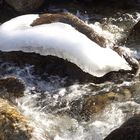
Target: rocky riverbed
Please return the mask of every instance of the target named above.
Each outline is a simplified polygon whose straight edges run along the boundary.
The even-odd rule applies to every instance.
[[[139,116],[133,119],[133,116],[140,113],[140,83],[139,76],[134,78],[134,75],[128,74],[123,77],[113,73],[111,79],[109,75],[103,79],[99,79],[93,83],[94,78],[80,71],[76,66],[65,61],[51,56],[47,57],[40,56],[40,55],[17,52],[6,53],[0,52],[0,128],[0,139],[5,140],[14,140],[18,139],[29,140],[99,140],[106,140],[115,139],[116,135],[120,135],[120,131],[124,133],[123,137],[117,137],[117,140],[121,140],[132,138],[139,139],[139,126],[134,124],[139,122]],[[103,5],[99,5],[96,2],[96,6],[85,6],[84,4],[75,2],[71,3],[53,2],[46,5],[33,12],[36,13],[68,11],[76,15],[86,22],[100,34],[105,36],[110,39],[115,43],[121,45],[125,43],[125,47],[129,47],[134,51],[135,57],[139,58],[139,26],[140,12],[137,7],[140,5],[134,5],[129,9],[122,6],[113,8],[109,5],[103,2]],[[4,4],[0,6],[0,22],[3,23],[11,18],[23,14],[16,11],[4,2]],[[126,137],[129,132],[135,132],[135,136],[131,133],[129,138]],[[128,129],[133,121],[133,129]],[[129,121],[128,119],[132,117]],[[124,123],[127,119],[128,121]]]

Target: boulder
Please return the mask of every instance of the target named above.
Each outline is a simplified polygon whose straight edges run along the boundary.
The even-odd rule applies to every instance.
[[[117,129],[111,132],[104,140],[140,140],[140,115],[136,115],[129,119]]]
[[[23,96],[25,88],[25,85],[23,81],[22,80],[12,76],[10,77],[8,77],[0,78],[0,97],[8,99],[10,99],[14,97],[19,97]]]
[[[69,77],[69,83],[72,79],[72,81],[87,82],[102,83],[106,81],[111,81],[117,83],[121,83],[125,80],[132,80],[133,74],[128,72],[121,70],[116,72],[114,71],[107,74],[102,77],[95,77],[89,74],[84,72],[76,65],[66,60],[53,56],[42,56],[38,54],[33,53],[15,52],[0,52],[0,57],[1,61],[5,62],[16,63],[16,65],[21,66],[25,66],[26,64],[33,65],[34,65],[34,73],[37,74],[41,74],[44,72],[50,75],[59,75],[59,77]]]
[[[139,7],[140,5],[140,0],[120,0],[122,1],[114,0],[80,0],[81,2],[90,3],[92,2],[94,4],[98,3],[101,4],[102,4],[102,3],[106,5],[119,7],[124,8],[128,8]]]
[[[33,11],[33,10],[37,9],[43,4],[44,0],[5,0],[7,3],[17,11],[20,12],[25,12],[25,13],[29,11]]]
[[[4,3],[3,2],[3,0],[0,0],[0,4]]]
[[[140,45],[140,38],[139,40],[140,36],[140,21],[138,22],[137,22],[131,30],[127,38],[126,42],[126,46],[129,47],[134,47],[135,45],[135,48],[139,49]]]
[[[21,114],[15,106],[11,104],[6,100],[0,98],[0,140],[29,140],[31,137],[32,128],[29,126],[28,126],[26,118]]]

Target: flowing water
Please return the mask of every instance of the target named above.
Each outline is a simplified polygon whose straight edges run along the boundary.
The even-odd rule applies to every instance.
[[[10,62],[6,62],[0,61],[0,77],[9,76],[15,76],[24,80],[26,85],[26,89],[23,97],[17,98],[15,101],[17,106],[20,110],[28,119],[30,125],[34,128],[32,140],[101,140],[109,134],[113,130],[121,125],[124,121],[132,116],[136,113],[140,113],[140,98],[138,94],[140,89],[139,88],[139,80],[135,79],[131,81],[125,81],[120,84],[115,84],[111,82],[106,82],[101,84],[87,83],[81,83],[77,81],[70,82],[72,83],[67,85],[68,77],[64,77],[49,75],[44,71],[40,74],[35,74],[35,65],[26,64],[23,66]],[[71,11],[78,16],[82,18],[86,23],[90,22],[89,26],[93,28],[100,34],[112,40],[113,42],[118,43],[123,42],[131,28],[137,23],[140,17],[139,12],[133,11],[130,12],[126,11],[118,11],[111,14],[109,10],[107,13],[102,14],[94,9],[83,9],[76,10],[62,6],[58,7],[50,6],[49,11],[58,11],[62,10],[65,11]],[[120,95],[119,99],[105,103],[104,107],[103,107],[97,111],[90,112],[90,109],[88,112],[88,107],[94,106],[95,102],[92,103],[88,106],[85,102],[85,98],[89,96],[92,98],[96,96],[96,95],[108,93],[114,90],[119,93],[120,89],[127,88],[126,87],[131,89],[132,85],[136,88],[132,92],[133,96],[127,98]],[[135,51],[138,57],[139,52]],[[135,45],[131,49],[135,50]]]

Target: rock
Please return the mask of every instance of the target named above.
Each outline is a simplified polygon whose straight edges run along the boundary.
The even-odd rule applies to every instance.
[[[32,128],[29,126],[28,126],[26,118],[21,114],[15,106],[11,104],[6,100],[0,98],[0,140],[29,140],[31,137]]]
[[[25,13],[29,11],[33,11],[33,10],[37,9],[43,4],[44,0],[5,0],[7,3],[17,11],[20,12],[25,12]]]
[[[111,3],[113,3],[119,6],[127,8],[130,7],[136,7],[140,6],[140,0],[124,0],[120,1],[114,0],[107,0]]]
[[[134,83],[133,85],[131,85],[130,89],[133,95],[133,98],[136,103],[140,103],[139,92],[140,94],[140,82],[138,82]]]
[[[110,133],[104,140],[140,140],[140,115],[137,115],[129,119],[117,129]]]
[[[133,74],[122,70],[115,72],[114,71],[107,74],[102,77],[95,77],[89,74],[82,71],[79,67],[72,63],[66,60],[53,56],[42,56],[38,54],[32,53],[14,52],[0,52],[0,57],[1,61],[5,62],[16,63],[16,65],[21,66],[25,66],[26,64],[33,65],[34,65],[35,70],[34,73],[37,74],[41,74],[44,72],[48,74],[49,75],[59,75],[57,76],[64,78],[64,77],[68,77],[69,81],[72,81],[87,82],[102,83],[106,81],[111,81],[117,83],[121,83],[125,80],[133,80],[131,79],[135,76]]]
[[[22,80],[15,77],[3,77],[5,78],[0,78],[0,97],[8,99],[11,99],[13,97],[19,97],[23,96],[25,88],[25,85],[23,81]]]
[[[114,0],[105,0],[107,1],[102,0],[98,1],[99,0],[80,0],[81,2],[90,3],[92,2],[94,4],[100,4],[109,5],[115,7],[128,8],[133,7],[131,8],[135,7],[139,7],[140,5],[140,0],[120,0],[122,1]]]
[[[135,48],[139,49],[140,45],[140,38],[139,40],[140,36],[140,21],[136,24],[135,25],[131,30],[127,38],[126,43],[125,45],[129,47],[134,47],[135,45]]]
[[[132,97],[134,97],[133,93],[133,89],[129,89],[129,88],[130,87],[126,86],[119,87],[115,85],[112,85],[112,87],[108,86],[111,84],[99,87],[97,86],[93,86],[93,85],[88,87],[89,91],[87,92],[89,93],[88,95],[84,95],[81,97],[75,100],[73,100],[70,104],[69,102],[70,111],[67,111],[72,117],[77,119],[78,120],[85,120],[87,121],[94,117],[94,115],[100,113],[108,106],[112,103],[115,102],[123,102],[128,101],[132,99]],[[108,92],[104,91],[104,89],[108,89],[109,90]],[[97,95],[93,95],[94,91],[95,92],[95,90]]]
[[[3,2],[3,0],[0,0],[0,4],[4,3]]]
[[[79,98],[79,99],[73,101],[69,104],[70,110],[68,113],[69,114],[74,118],[76,118],[78,120],[80,119],[85,120],[87,121],[91,119],[93,115],[98,113],[102,111],[103,111],[104,108],[111,103],[116,100],[117,100],[118,96],[119,96],[118,93],[113,92],[109,92],[107,93],[100,93],[97,95],[84,95],[84,96]]]
[[[112,92],[108,92],[110,93],[101,94],[93,96],[88,95],[84,97],[83,103],[82,106],[83,106],[81,112],[81,114],[85,117],[89,119],[92,115],[99,112],[103,110],[106,106],[107,105],[115,100],[117,97],[118,96],[117,93]]]

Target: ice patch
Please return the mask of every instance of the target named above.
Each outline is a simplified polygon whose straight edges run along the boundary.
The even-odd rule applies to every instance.
[[[29,23],[39,15],[33,15],[33,18],[26,23],[26,16],[28,17],[26,14],[24,19],[24,16],[20,17],[18,17],[10,21],[3,24],[0,28],[0,50],[9,52],[11,51],[15,51],[32,52],[37,53],[41,55],[50,55],[59,57],[67,60],[75,64],[81,68],[84,71],[94,76],[100,77],[111,71],[117,71],[121,69],[127,70],[131,70],[131,69],[127,62],[115,52],[109,48],[103,48],[99,46],[99,45],[92,41],[83,34],[79,32],[74,28],[71,26],[67,24],[61,23],[54,23],[41,25],[33,27],[30,27]],[[10,23],[14,23],[15,21],[15,27]],[[32,15],[28,16],[31,17]],[[24,21],[23,23],[21,22]]]

